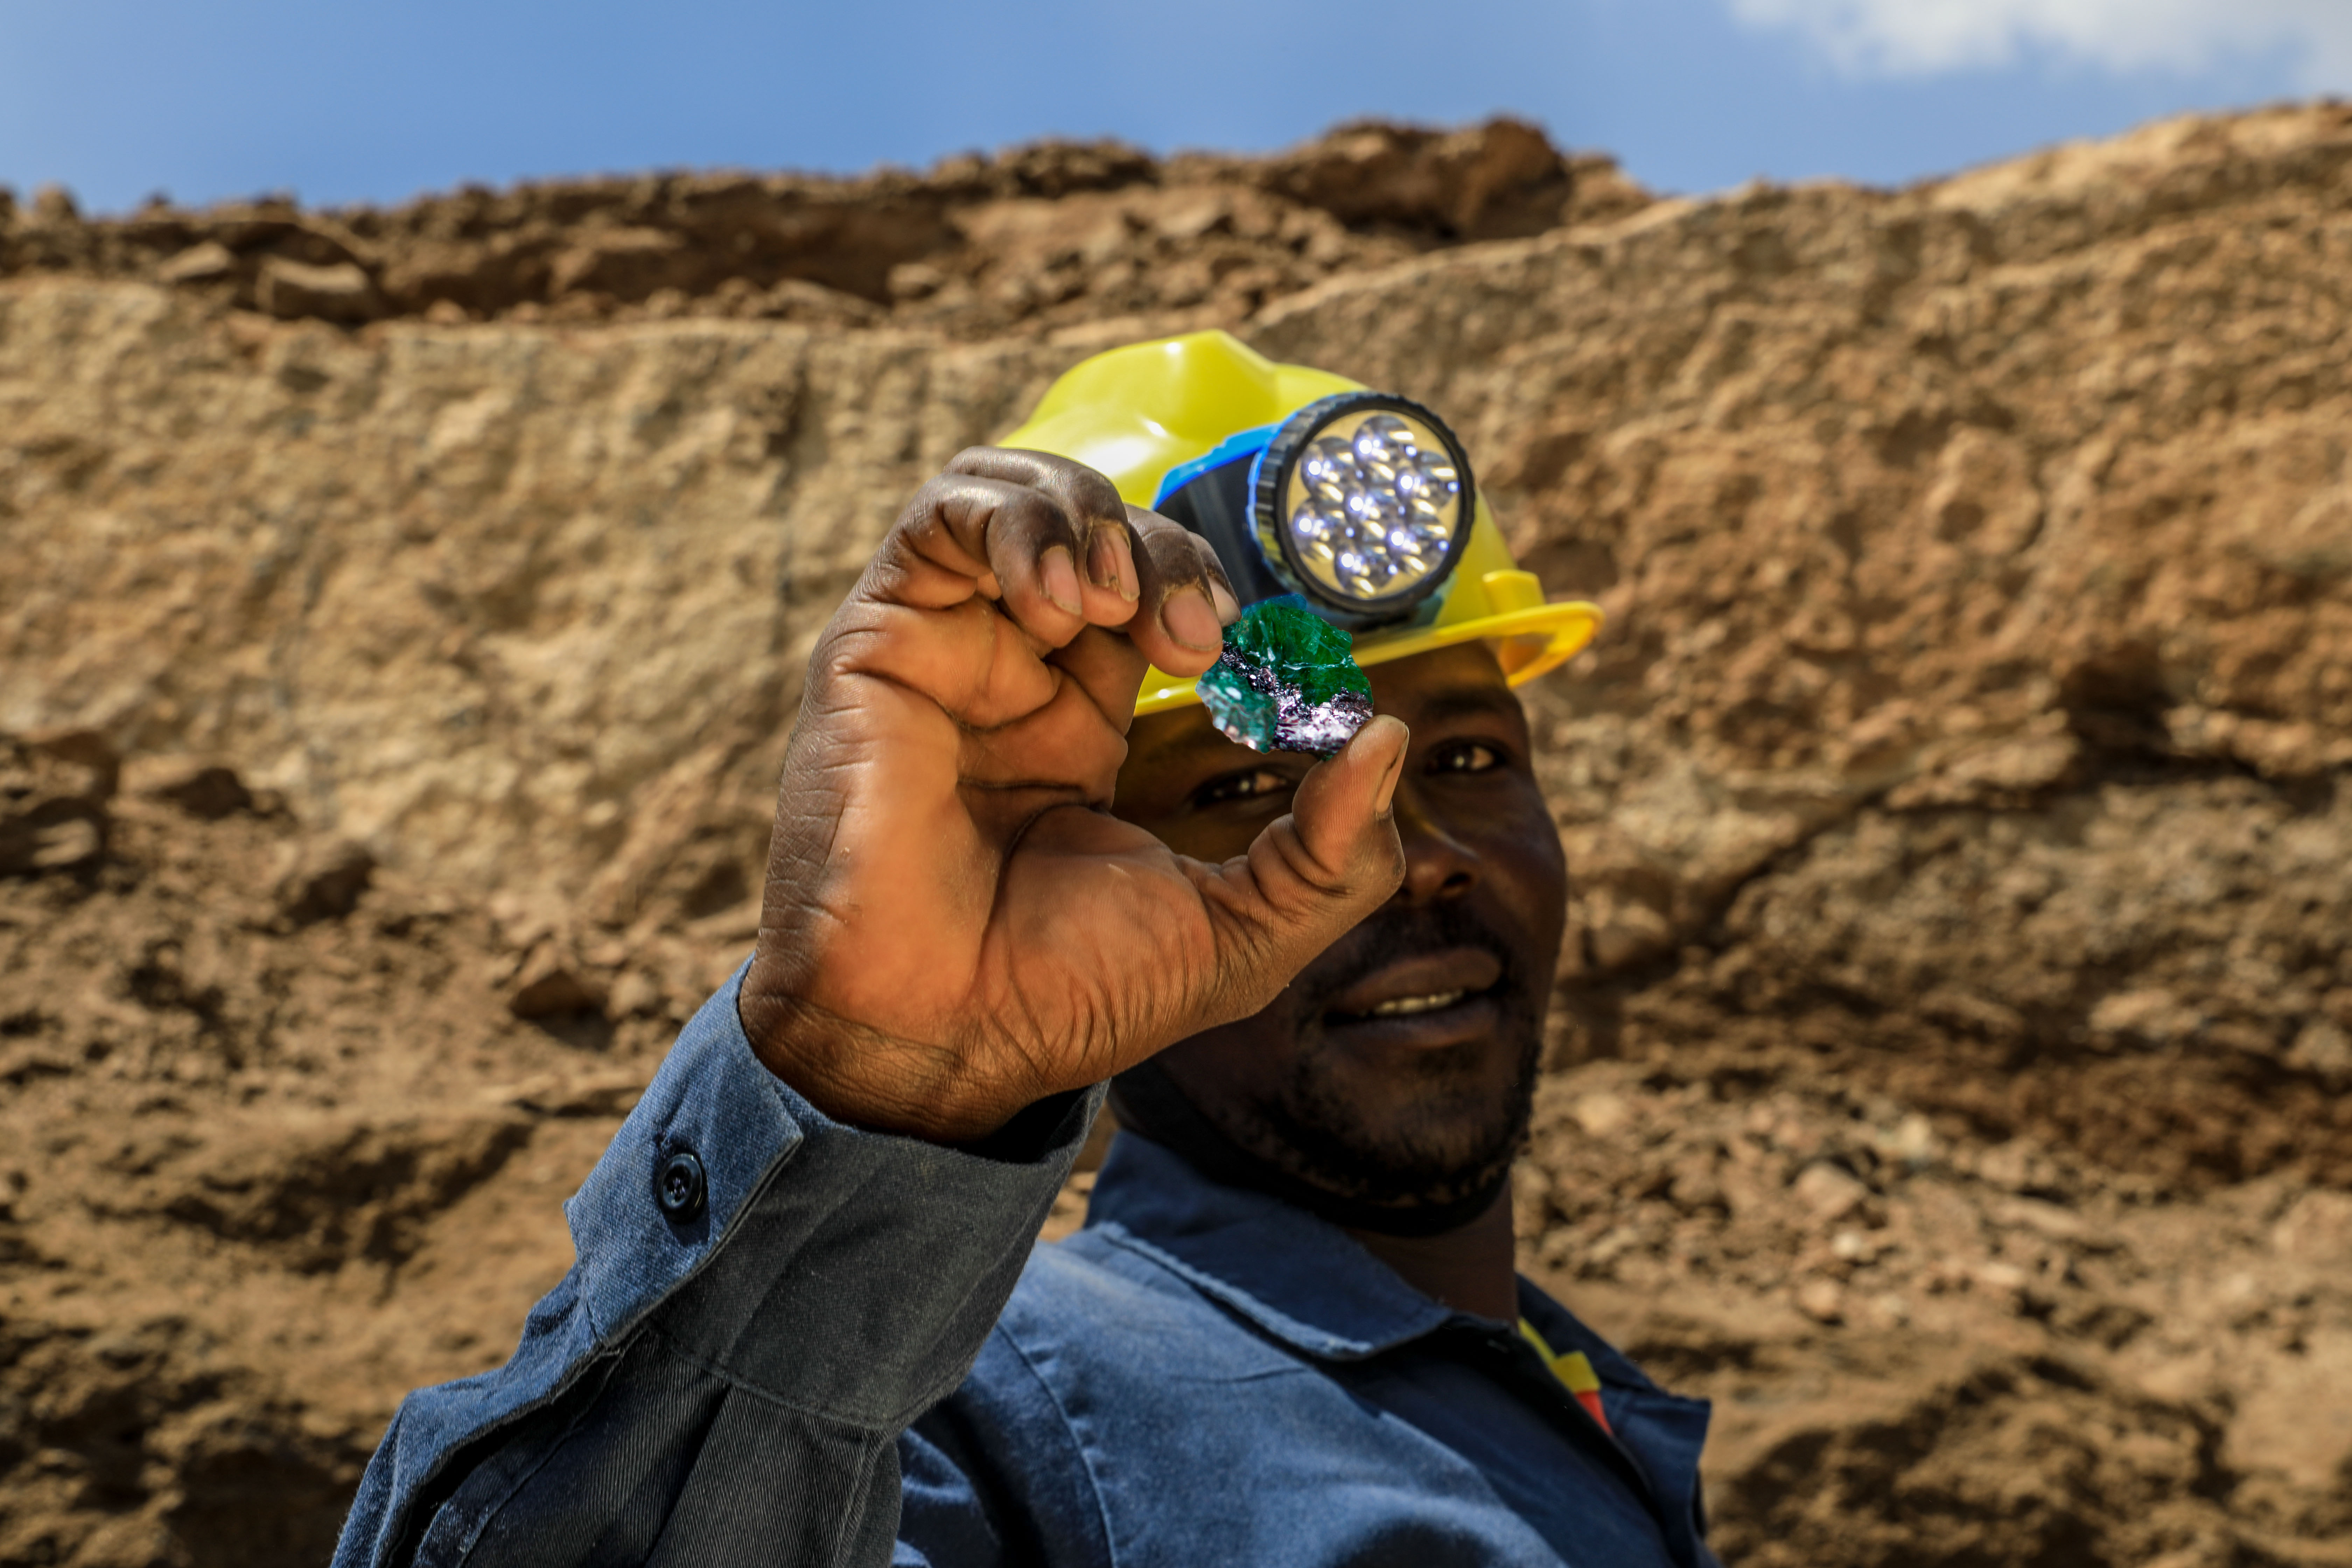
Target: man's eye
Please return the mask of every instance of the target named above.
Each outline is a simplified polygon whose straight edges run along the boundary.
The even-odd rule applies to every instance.
[[[1192,800],[1196,808],[1253,798],[1289,790],[1294,785],[1287,776],[1273,769],[1259,768],[1227,775],[1210,782],[1196,792]]]
[[[1433,773],[1476,773],[1491,770],[1502,763],[1502,755],[1495,746],[1478,742],[1458,742],[1436,751],[1430,758],[1427,770]]]

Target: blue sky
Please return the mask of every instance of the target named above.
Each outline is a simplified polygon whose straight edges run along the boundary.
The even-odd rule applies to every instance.
[[[1271,149],[1358,114],[1453,124],[1504,110],[1534,119],[1565,147],[1608,150],[1653,188],[1699,193],[1759,176],[1783,181],[1831,175],[1890,184],[2002,157],[2055,140],[2108,134],[2158,115],[2352,90],[2352,0],[1188,0],[1184,5],[1029,0],[979,5],[922,0],[516,4],[509,0],[413,0],[397,6],[293,0],[0,0],[0,184],[66,184],[90,210],[121,211],[156,191],[192,204],[284,190],[312,203],[388,202],[459,184],[655,168],[729,166],[851,172],[1055,134],[1117,136],[1152,148]]]

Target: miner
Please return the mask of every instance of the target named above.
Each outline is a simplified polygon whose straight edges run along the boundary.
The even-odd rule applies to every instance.
[[[1567,875],[1514,688],[1571,657],[1599,621],[1591,605],[1550,602],[1509,557],[1457,437],[1429,410],[1207,332],[1114,351],[1073,368],[1003,447],[967,451],[915,496],[818,643],[782,773],[757,950],[692,1021],[568,1210],[578,1262],[534,1310],[503,1369],[408,1396],[367,1470],[337,1555],[340,1564],[1684,1564],[1709,1563],[1696,1473],[1706,1406],[1668,1394],[1514,1269],[1509,1167],[1527,1133],[1543,1016],[1563,931]],[[1202,705],[1198,684],[1244,607],[1290,596],[1351,638],[1379,716],[1341,722],[1315,755],[1236,744],[1254,721]],[[1107,1096],[1121,1128],[1097,1176],[1086,1228],[1061,1245],[1031,1245]]]

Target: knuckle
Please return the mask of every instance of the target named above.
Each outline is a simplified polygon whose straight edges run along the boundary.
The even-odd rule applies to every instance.
[[[1040,557],[1045,551],[1056,545],[1075,551],[1084,546],[1084,532],[1073,521],[1066,510],[1045,494],[1033,491],[1027,493],[1017,512],[1017,530],[1028,555]]]
[[[977,445],[961,449],[945,466],[944,472],[950,474],[987,472],[1002,465],[1003,459],[1009,455],[1007,449],[982,445]]]
[[[901,518],[901,528],[922,529],[982,516],[1002,503],[1002,496],[989,481],[973,476],[943,474],[930,479],[918,490]]]
[[[1141,553],[1152,570],[1171,586],[1201,582],[1204,576],[1204,567],[1200,554],[1189,543],[1190,535],[1173,536],[1167,533],[1153,533],[1143,536]]]
[[[1125,521],[1129,516],[1129,508],[1110,480],[1097,469],[1071,459],[1055,459],[1064,466],[1063,478],[1072,498],[1089,515]]]
[[[1067,542],[1068,531],[1066,514],[1049,495],[1028,487],[1007,488],[995,500],[995,517],[989,534],[992,551],[1020,545],[1027,554],[1036,554],[1052,543]]]
[[[927,480],[914,491],[901,513],[898,525],[902,528],[923,519],[940,507],[956,489],[956,479],[949,474],[943,473]]]

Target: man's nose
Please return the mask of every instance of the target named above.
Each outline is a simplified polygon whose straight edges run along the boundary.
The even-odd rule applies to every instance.
[[[1394,799],[1393,818],[1401,837],[1406,863],[1405,875],[1393,900],[1410,904],[1424,904],[1462,897],[1476,884],[1482,870],[1479,854],[1433,809],[1409,777],[1401,783]]]

